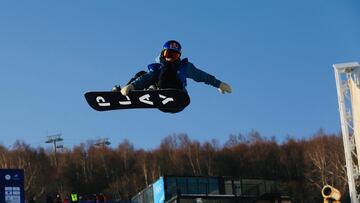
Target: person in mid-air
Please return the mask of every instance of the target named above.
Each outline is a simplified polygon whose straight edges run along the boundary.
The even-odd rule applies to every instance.
[[[124,96],[128,95],[130,91],[135,90],[140,90],[149,88],[150,86],[154,86],[158,89],[165,89],[169,88],[176,89],[180,89],[186,91],[187,80],[185,79],[190,78],[197,82],[204,82],[204,83],[218,88],[221,93],[232,93],[232,87],[226,83],[219,80],[215,77],[195,67],[187,58],[181,59],[181,55],[182,49],[180,43],[174,40],[168,40],[163,46],[163,48],[159,57],[159,62],[150,64],[148,66],[149,72],[140,71],[137,76],[131,79],[128,84],[122,88],[117,87],[113,88],[113,91],[120,91]]]

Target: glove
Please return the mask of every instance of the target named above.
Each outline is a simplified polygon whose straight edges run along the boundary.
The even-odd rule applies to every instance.
[[[224,94],[226,92],[231,93],[232,91],[232,90],[231,86],[223,82],[222,81],[218,89],[220,92],[220,93]]]
[[[122,95],[126,96],[130,93],[129,92],[135,89],[133,85],[132,84],[128,84],[130,85],[127,85],[120,90],[122,91],[120,91]]]
[[[111,90],[113,92],[120,92],[121,88],[119,85],[115,85]]]

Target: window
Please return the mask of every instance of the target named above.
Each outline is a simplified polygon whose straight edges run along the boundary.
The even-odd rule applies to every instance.
[[[199,178],[198,181],[199,194],[207,194],[207,179],[205,178]]]
[[[209,178],[208,181],[208,194],[219,194],[219,183],[217,178]]]
[[[144,193],[144,198],[146,203],[154,203],[154,200],[153,191],[152,187],[149,187]]]
[[[188,194],[187,187],[187,178],[183,177],[179,177],[178,179],[177,177],[177,185],[180,192],[180,194]]]
[[[196,178],[190,177],[192,178],[188,178],[188,193],[191,194],[199,194],[198,187],[198,178]]]
[[[238,196],[242,195],[241,185],[241,181],[237,180],[235,181],[234,182],[234,187],[235,195]]]
[[[168,177],[167,179],[166,177],[166,185],[165,183],[166,191],[165,189],[166,193],[166,199],[168,200],[170,199],[177,194],[177,191],[176,178],[172,177]]]
[[[233,189],[233,187],[232,180],[226,180],[224,181],[225,185],[225,194],[230,195],[234,194]]]

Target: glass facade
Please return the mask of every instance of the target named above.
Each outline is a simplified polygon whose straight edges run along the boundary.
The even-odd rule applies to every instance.
[[[167,199],[169,199],[174,196],[178,194],[182,194],[199,195],[220,194],[219,183],[219,178],[213,177],[167,177],[165,181],[166,200]]]
[[[255,199],[265,194],[274,193],[279,193],[278,189],[278,185],[277,181],[257,179],[243,179],[231,177],[194,177],[172,176],[166,176],[160,178],[157,182],[162,178],[164,183],[161,187],[165,194],[165,200],[162,198],[161,202],[157,202],[160,200],[155,200],[154,195],[153,186],[155,189],[156,182],[141,192],[132,199],[132,203],[157,203],[172,202],[177,198],[186,199],[194,201],[197,199],[199,200],[205,198],[223,198],[224,202],[226,197],[229,201],[229,198],[237,199],[238,198],[253,198]],[[159,188],[154,190],[160,190]]]
[[[207,179],[205,178],[199,178],[198,184],[199,188],[199,193],[202,194],[206,194],[207,192]]]

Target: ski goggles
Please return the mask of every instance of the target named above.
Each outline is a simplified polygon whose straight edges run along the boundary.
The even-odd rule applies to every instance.
[[[170,58],[176,60],[180,58],[180,53],[176,51],[169,49],[165,49],[167,50],[164,50],[163,54],[164,58]]]

